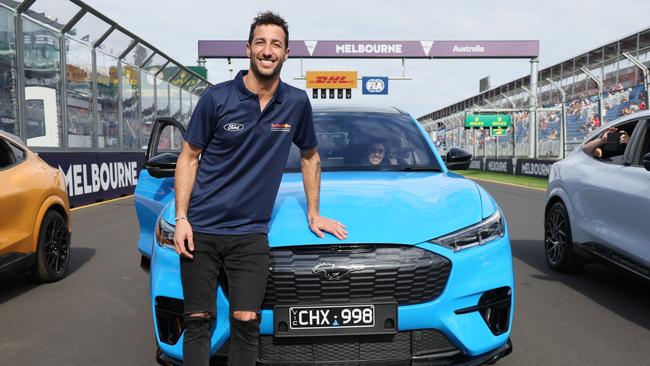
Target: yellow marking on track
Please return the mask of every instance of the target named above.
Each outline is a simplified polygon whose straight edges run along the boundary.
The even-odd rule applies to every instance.
[[[90,204],[78,207],[72,208],[71,207],[71,211],[74,211],[82,209],[100,205],[117,201],[133,197],[133,195],[129,195],[127,196],[121,197],[104,201]]]
[[[512,186],[534,190],[542,191],[544,192],[548,191],[546,189],[527,186],[513,183],[503,182],[489,179],[481,178],[470,177],[466,177],[466,178],[476,180],[483,181],[500,184]]]

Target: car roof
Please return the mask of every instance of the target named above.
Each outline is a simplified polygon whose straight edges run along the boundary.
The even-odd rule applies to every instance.
[[[20,146],[24,148],[26,148],[26,146],[19,137],[6,131],[0,130],[0,136],[1,136]]]
[[[394,114],[407,115],[409,114],[393,106],[382,106],[360,105],[339,105],[317,104],[313,106],[313,111],[317,113],[319,112],[323,112],[327,113],[331,112],[336,113],[371,113]]]

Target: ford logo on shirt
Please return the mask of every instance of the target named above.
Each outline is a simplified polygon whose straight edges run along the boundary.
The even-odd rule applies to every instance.
[[[233,132],[242,130],[244,129],[244,125],[239,123],[229,123],[225,125],[224,124],[224,129],[227,131]]]

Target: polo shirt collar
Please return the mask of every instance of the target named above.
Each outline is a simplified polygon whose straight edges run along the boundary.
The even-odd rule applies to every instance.
[[[245,100],[256,95],[246,88],[243,78],[248,72],[247,70],[242,70],[238,72],[235,78],[235,83],[238,96],[240,100]],[[286,86],[284,82],[280,80],[278,87],[271,101],[272,102],[282,103],[283,102]]]

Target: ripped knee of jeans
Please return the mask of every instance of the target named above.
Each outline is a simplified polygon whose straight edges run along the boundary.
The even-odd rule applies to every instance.
[[[202,312],[200,313],[189,313],[184,316],[186,338],[195,339],[193,338],[201,337],[210,336],[210,332],[214,315],[210,312]]]
[[[231,318],[232,318],[239,321],[254,321],[259,319],[259,317],[257,313],[252,311],[233,311],[231,314]]]

